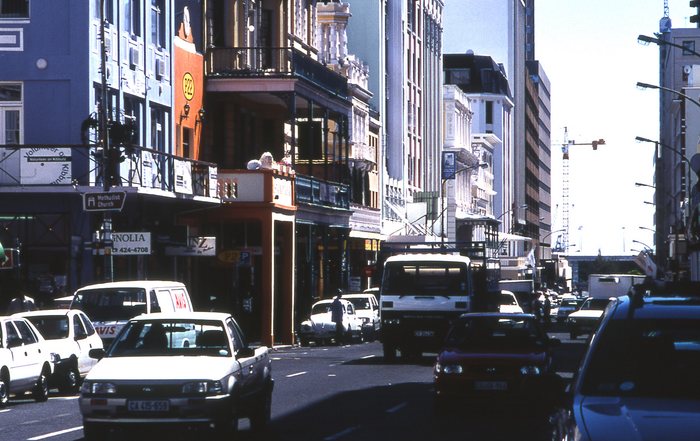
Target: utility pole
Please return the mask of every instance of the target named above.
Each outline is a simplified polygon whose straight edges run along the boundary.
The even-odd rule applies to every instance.
[[[101,88],[100,119],[99,130],[100,134],[99,138],[102,146],[102,169],[103,189],[105,192],[109,191],[113,179],[112,160],[112,155],[109,137],[108,106],[109,95],[107,91],[107,86],[106,65],[107,61],[106,46],[105,23],[105,0],[100,0],[100,20]],[[110,211],[104,211],[103,215],[102,232],[101,240],[102,244],[101,248],[104,252],[104,278],[108,281],[113,281],[114,277],[113,273],[112,238],[112,219]]]

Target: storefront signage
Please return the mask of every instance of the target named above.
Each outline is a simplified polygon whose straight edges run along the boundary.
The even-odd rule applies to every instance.
[[[115,255],[151,255],[151,232],[112,232],[113,245],[112,254]]]
[[[174,246],[166,247],[165,254],[169,256],[216,256],[216,237],[189,237],[187,246]]]
[[[195,94],[195,83],[192,74],[188,72],[186,72],[183,77],[183,95],[188,101],[192,100]]]
[[[277,177],[273,177],[273,195],[275,203],[284,205],[288,206],[292,206],[292,181],[289,179],[284,179]]]

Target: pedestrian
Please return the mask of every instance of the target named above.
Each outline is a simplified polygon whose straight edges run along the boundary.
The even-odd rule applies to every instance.
[[[344,337],[343,339],[344,334],[343,317],[344,308],[341,301],[342,295],[342,290],[338,289],[336,296],[331,304],[331,319],[335,324],[335,341],[337,345],[341,345],[343,343]]]
[[[531,307],[531,313],[535,315],[535,316],[538,321],[541,320],[542,316],[542,304],[539,299],[540,291],[535,291],[532,296]]]
[[[551,302],[550,298],[548,294],[545,294],[543,312],[543,317],[545,325],[550,323],[551,306]]]

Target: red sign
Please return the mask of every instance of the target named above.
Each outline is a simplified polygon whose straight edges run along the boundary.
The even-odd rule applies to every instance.
[[[367,277],[372,277],[374,273],[375,267],[373,266],[365,266],[363,269],[364,276]]]

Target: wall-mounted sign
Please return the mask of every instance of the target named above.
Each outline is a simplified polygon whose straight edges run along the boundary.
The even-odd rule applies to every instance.
[[[192,100],[195,94],[195,83],[192,75],[187,71],[183,76],[183,92],[184,96],[188,101]]]
[[[216,256],[216,237],[190,237],[187,246],[172,246],[166,247],[165,252],[166,256]]]
[[[72,184],[71,153],[71,148],[30,148],[21,150],[20,171],[20,181],[22,185],[49,185]]]
[[[115,255],[146,255],[151,254],[151,232],[112,232],[113,245],[112,254]]]

